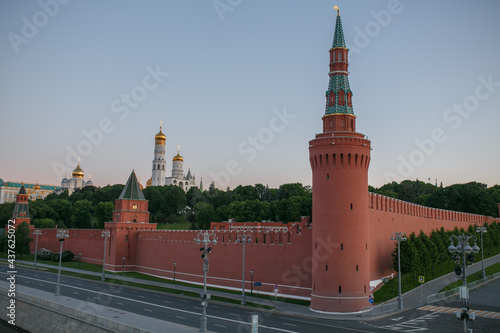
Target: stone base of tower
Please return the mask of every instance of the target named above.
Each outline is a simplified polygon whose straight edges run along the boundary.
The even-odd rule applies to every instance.
[[[315,312],[332,313],[357,313],[363,311],[363,308],[370,305],[368,296],[356,297],[332,297],[322,296],[311,294],[311,300],[310,309]]]

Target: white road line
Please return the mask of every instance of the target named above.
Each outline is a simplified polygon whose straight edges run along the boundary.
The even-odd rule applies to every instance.
[[[146,311],[153,312],[153,310],[145,308],[144,310]]]
[[[116,303],[119,305],[124,305],[124,303],[118,302]]]
[[[144,304],[150,306],[162,308],[169,310],[174,311],[185,313],[197,316],[200,316],[200,314],[195,312],[169,307],[163,305],[151,303],[139,300],[117,295],[78,287],[64,284],[61,284],[61,286],[103,295],[135,302]],[[247,322],[210,315],[207,315],[208,318],[218,319],[223,321],[227,321],[245,325],[251,325],[251,323]],[[267,329],[281,332],[292,333],[296,333],[296,332],[270,326],[260,325],[258,326]],[[370,333],[367,331],[347,328],[345,327],[338,327],[343,329],[361,332],[365,332]],[[41,280],[48,283],[56,284],[56,282]],[[40,280],[34,278],[28,277],[23,277],[32,280]]]
[[[186,318],[181,316],[177,316],[175,317],[181,319],[185,320]]]
[[[296,327],[297,325],[289,323],[283,322],[284,325],[287,325]]]
[[[216,308],[220,308],[220,307],[215,305],[211,305],[211,307]]]
[[[223,327],[221,328],[226,328],[227,326],[216,324],[214,324],[214,326]]]
[[[203,308],[199,307],[192,307],[195,309],[201,310]]]
[[[73,294],[78,294],[76,295],[80,294],[77,292],[73,292]]]
[[[188,301],[186,300],[181,299],[180,301],[183,302],[188,303]]]

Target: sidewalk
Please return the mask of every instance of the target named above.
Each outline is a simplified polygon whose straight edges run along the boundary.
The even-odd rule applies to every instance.
[[[271,306],[276,309],[270,311],[293,315],[327,319],[346,320],[359,320],[363,317],[361,313],[351,313],[347,314],[337,313],[332,314],[316,312],[311,310],[306,306],[289,303],[278,300],[265,299],[247,295],[246,301],[258,304]],[[403,308],[408,309],[417,308],[426,304],[426,300],[427,296],[436,293],[449,284],[460,279],[453,272],[423,284],[423,291],[419,287],[403,294]],[[198,293],[202,292],[201,288],[192,287],[175,284],[133,278],[116,274],[106,274],[106,278],[112,278],[118,280],[174,289]],[[232,299],[241,300],[241,294],[227,293],[228,292],[208,290],[208,294]],[[61,270],[96,276],[101,276],[103,273],[94,272],[71,268],[62,267]],[[467,267],[467,276],[481,270],[481,262],[479,262]],[[484,266],[487,267],[500,262],[500,255],[485,259]],[[52,268],[58,267],[41,263],[37,263],[37,267]],[[27,261],[18,260],[15,262],[31,265],[34,263]],[[423,301],[421,301],[421,293],[423,293]],[[253,310],[258,308],[249,307]],[[233,306],[244,306],[234,304]],[[390,302],[396,301],[392,299]]]

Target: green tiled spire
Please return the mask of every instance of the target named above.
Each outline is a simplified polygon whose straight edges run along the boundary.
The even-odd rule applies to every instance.
[[[337,14],[336,23],[336,24],[332,48],[340,47],[345,48],[346,46],[343,31],[340,15],[338,10]]]
[[[145,200],[145,198],[140,187],[135,174],[135,171],[133,170],[124,188],[119,197],[119,199],[138,200]]]

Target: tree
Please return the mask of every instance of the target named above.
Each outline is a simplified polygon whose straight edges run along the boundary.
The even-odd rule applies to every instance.
[[[18,225],[16,230],[15,237],[15,250],[16,254],[20,255],[21,259],[22,259],[23,254],[29,255],[30,253],[30,244],[33,240],[30,236],[30,231],[29,226],[26,222],[21,223],[23,224]]]
[[[214,221],[215,213],[213,206],[210,204],[200,201],[193,207],[195,217],[195,221],[196,225],[195,228],[201,230],[208,230],[210,227],[210,222]]]
[[[104,222],[111,222],[113,214],[114,206],[113,202],[108,201],[106,202],[100,202],[95,206],[94,215],[96,217],[98,224],[98,228],[103,230],[104,226]]]
[[[71,219],[71,228],[77,228],[84,229],[91,228],[91,223],[92,203],[87,200],[82,200],[74,203],[74,208],[73,215]]]
[[[55,222],[53,219],[49,219],[45,218],[43,219],[34,219],[33,222],[35,228],[54,228],[56,223]]]

